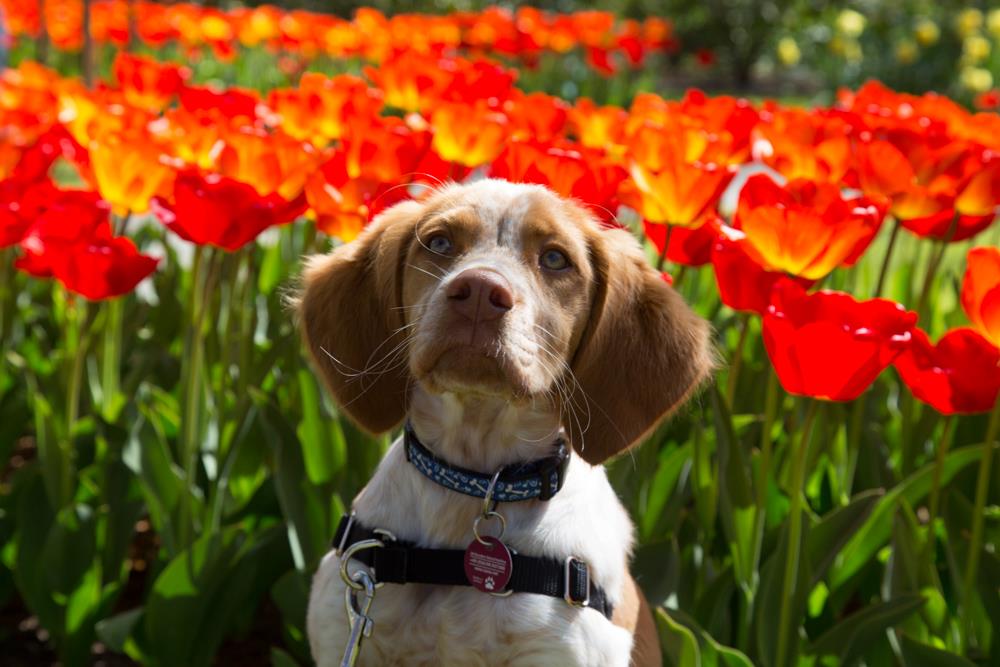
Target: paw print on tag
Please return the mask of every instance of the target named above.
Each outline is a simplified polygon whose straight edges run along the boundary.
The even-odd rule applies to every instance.
[[[495,582],[493,577],[487,577],[484,582],[484,587],[488,590],[492,591],[495,587]]]

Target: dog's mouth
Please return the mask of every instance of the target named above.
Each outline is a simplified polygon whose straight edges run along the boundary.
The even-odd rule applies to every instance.
[[[537,391],[523,367],[499,341],[471,341],[467,339],[443,342],[416,359],[412,369],[415,378],[429,390],[436,393],[446,392],[496,396],[517,400],[527,398]]]

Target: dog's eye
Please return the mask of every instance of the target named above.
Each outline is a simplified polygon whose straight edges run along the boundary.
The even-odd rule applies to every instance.
[[[433,253],[441,255],[450,255],[453,249],[453,245],[450,239],[446,236],[442,234],[432,236],[426,243],[427,248]]]
[[[543,252],[540,258],[540,264],[543,268],[554,271],[558,271],[563,270],[569,267],[569,260],[563,252],[554,249],[550,249]]]

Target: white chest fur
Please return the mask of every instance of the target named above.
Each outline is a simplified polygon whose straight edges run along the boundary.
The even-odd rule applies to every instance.
[[[628,665],[632,642],[631,633],[614,625],[597,610],[573,607],[558,598],[522,593],[500,599],[467,587],[388,584],[378,590],[370,612],[375,624],[372,637],[364,641],[359,665]],[[593,580],[606,591],[613,605],[620,602],[632,540],[632,524],[607,480],[603,467],[592,467],[573,454],[564,486],[551,500],[500,504],[499,510],[507,521],[504,543],[523,554],[564,559],[571,554],[588,562]],[[483,502],[443,488],[423,476],[406,461],[401,441],[396,441],[353,506],[360,523],[389,530],[399,538],[428,547],[464,549],[472,539],[472,524]],[[319,667],[339,665],[348,635],[339,557],[331,552],[325,557],[313,581],[307,620],[311,649]]]

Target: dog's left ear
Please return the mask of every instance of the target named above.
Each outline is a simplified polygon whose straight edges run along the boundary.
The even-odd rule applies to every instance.
[[[708,323],[693,312],[680,296],[649,263],[634,236],[625,229],[591,230],[591,255],[596,281],[589,321],[575,352],[571,367],[579,384],[574,401],[576,415],[586,431],[579,433],[580,425],[564,424],[577,452],[592,465],[602,462],[638,443],[686,400],[715,367]],[[589,415],[589,426],[581,410],[584,404]]]

